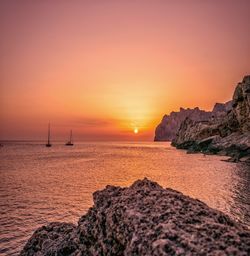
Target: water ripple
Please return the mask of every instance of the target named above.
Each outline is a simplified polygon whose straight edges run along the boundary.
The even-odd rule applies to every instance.
[[[249,166],[242,164],[232,164],[221,161],[224,157],[214,156],[204,156],[200,154],[190,155],[181,150],[174,149],[167,143],[85,143],[79,144],[69,149],[59,144],[55,144],[50,150],[39,144],[26,143],[24,144],[8,144],[1,149],[0,160],[0,248],[0,255],[17,255],[31,234],[40,226],[52,221],[58,221],[77,222],[78,218],[87,211],[89,207],[93,204],[92,195],[94,191],[102,189],[108,184],[123,186],[127,186],[137,179],[147,177],[156,181],[163,186],[179,190],[188,195],[206,202],[210,206],[223,211],[235,219],[250,227],[250,177]]]

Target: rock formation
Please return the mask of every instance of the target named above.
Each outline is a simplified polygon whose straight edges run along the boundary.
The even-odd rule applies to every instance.
[[[101,255],[250,255],[250,231],[244,226],[232,220],[226,215],[219,211],[212,209],[202,202],[191,198],[171,189],[164,189],[158,184],[147,179],[137,181],[128,188],[108,186],[103,190],[94,193],[94,205],[79,221],[77,226],[65,223],[52,223],[37,230],[28,241],[20,255],[24,256],[33,255]]]
[[[220,116],[224,115],[229,111],[232,109],[232,101],[229,101],[225,103],[217,103],[215,104],[213,109],[212,112],[213,113],[218,116]]]
[[[180,108],[180,112],[171,112],[170,115],[164,115],[164,116],[161,122],[157,127],[155,131],[155,136],[154,140],[157,141],[172,141],[175,137],[179,129],[181,124],[187,117],[192,120],[197,122],[198,121],[207,121],[211,119],[212,118],[216,118],[224,116],[231,109],[232,103],[231,101],[228,102],[224,104],[222,103],[216,103],[212,111],[207,111],[201,110],[197,107],[193,109],[189,109]]]
[[[213,153],[231,156],[231,161],[237,161],[241,158],[249,159],[250,153],[250,76],[246,76],[241,83],[238,84],[233,95],[232,105],[232,109],[228,111],[226,115],[220,116],[217,118],[213,118],[203,122],[191,120],[190,118],[186,118],[181,124],[175,138],[173,139],[172,144],[178,148],[186,149],[190,152],[196,152]]]

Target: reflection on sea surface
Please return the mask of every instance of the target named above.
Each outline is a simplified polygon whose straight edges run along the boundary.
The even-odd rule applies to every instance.
[[[104,188],[107,184],[123,186],[128,186],[137,179],[147,177],[159,183],[164,187],[170,187],[190,196],[202,200],[212,207],[221,210],[240,222],[250,226],[250,188],[250,167],[244,164],[234,164],[221,161],[225,157],[213,156],[205,156],[201,154],[187,154],[183,151],[174,149],[167,143],[82,143],[69,148],[61,144],[56,144],[51,148],[47,148],[43,145],[34,143],[9,143],[0,149],[0,194],[1,198],[0,209],[0,252],[4,255],[16,255],[32,232],[38,227],[51,221],[57,221],[76,222],[81,215],[85,213],[92,204],[92,192]]]
[[[238,218],[240,222],[244,223],[250,226],[250,166],[245,164],[238,164],[236,169],[235,167],[235,177],[237,180],[234,185],[232,195],[232,200],[229,211],[232,216],[239,216]],[[246,207],[242,207],[243,204]]]

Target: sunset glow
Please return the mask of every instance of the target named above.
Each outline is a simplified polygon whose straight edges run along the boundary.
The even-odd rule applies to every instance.
[[[0,0],[0,183],[1,211],[0,254],[7,255],[170,255],[230,254],[245,255],[249,252],[250,224],[250,176],[249,172],[250,154],[250,0]]]
[[[75,139],[90,140],[152,140],[155,128],[164,114],[177,110],[181,107],[198,107],[209,110],[213,107],[214,102],[223,102],[230,99],[235,85],[243,75],[249,73],[250,45],[249,20],[249,1],[205,1],[202,6],[199,1],[118,1],[52,1],[1,1],[0,6],[1,55],[0,66],[1,71],[0,116],[0,139],[45,139],[47,123],[51,121],[52,139],[65,139],[70,129],[74,130]],[[137,137],[130,133],[136,125],[140,131]]]

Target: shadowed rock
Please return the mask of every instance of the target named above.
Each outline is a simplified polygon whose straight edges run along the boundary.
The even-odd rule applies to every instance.
[[[76,234],[76,226],[70,223],[65,223],[53,222],[45,226],[44,226],[36,230],[32,236],[28,241],[20,255],[30,255],[28,256],[37,255],[70,255],[77,250],[78,246],[78,240],[76,240],[77,235]]]
[[[28,241],[20,255],[138,255],[250,255],[250,231],[244,226],[237,223],[221,212],[210,208],[202,202],[191,198],[171,189],[164,189],[158,184],[147,179],[137,181],[128,188],[108,186],[103,190],[94,193],[94,205],[79,221],[77,226],[64,223],[52,223],[37,230]]]

